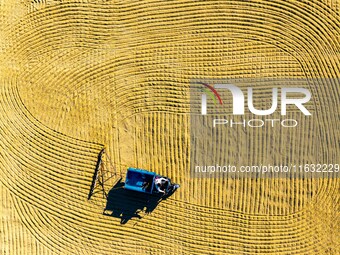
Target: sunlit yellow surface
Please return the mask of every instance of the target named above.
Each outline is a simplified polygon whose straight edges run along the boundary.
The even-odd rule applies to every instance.
[[[232,179],[192,179],[189,172],[190,154],[189,87],[192,78],[338,78],[340,73],[340,21],[338,1],[134,1],[29,1],[1,0],[0,5],[0,184],[0,243],[0,254],[50,254],[242,254],[339,254],[339,179]],[[229,150],[230,160],[250,163],[271,160],[279,162],[339,163],[340,154],[339,141],[339,80],[318,85],[311,83],[313,120],[293,130],[271,129],[236,129],[229,141],[237,146]],[[143,168],[168,176],[182,186],[174,195],[162,202],[150,213],[140,212],[141,219],[134,217],[125,224],[120,224],[120,218],[103,215],[106,200],[99,191],[88,202],[87,198],[98,154],[105,146],[107,170],[124,176],[127,166]],[[128,200],[124,206],[134,205]]]

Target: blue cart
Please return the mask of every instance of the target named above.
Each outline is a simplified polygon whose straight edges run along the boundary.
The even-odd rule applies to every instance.
[[[172,184],[170,179],[168,178],[146,170],[129,167],[127,172],[126,175],[125,186],[124,184],[125,189],[144,193],[151,194],[160,194],[165,195],[175,190],[180,187],[179,186],[178,184]],[[157,183],[157,179],[165,179],[168,181],[168,185],[167,185],[164,193],[159,192],[159,188],[156,187]]]

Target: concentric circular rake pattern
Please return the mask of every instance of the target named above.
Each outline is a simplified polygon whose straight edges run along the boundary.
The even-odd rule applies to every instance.
[[[241,179],[237,180],[209,179],[189,179],[189,85],[192,78],[248,78],[271,77],[308,79],[313,98],[313,116],[316,124],[296,133],[284,133],[287,137],[297,139],[291,143],[280,138],[278,133],[265,134],[260,131],[248,131],[248,144],[239,143],[254,149],[259,145],[264,153],[272,148],[272,143],[279,143],[282,149],[275,152],[278,159],[282,155],[289,160],[315,160],[335,163],[339,156],[339,131],[338,127],[339,102],[339,16],[332,8],[320,1],[215,1],[203,2],[123,1],[115,3],[59,3],[46,1],[5,30],[11,35],[13,48],[6,49],[4,61],[9,71],[1,75],[0,110],[1,181],[10,197],[10,203],[20,221],[37,241],[53,254],[164,254],[164,247],[171,247],[170,254],[334,254],[339,252],[332,231],[336,231],[339,203],[337,199],[340,184],[336,179],[312,180]],[[115,218],[102,215],[101,204],[88,202],[87,197],[99,153],[104,144],[113,160],[120,168],[131,165],[161,172],[182,185],[172,197],[163,202],[150,214],[122,225]],[[255,151],[248,159],[253,162],[261,156]],[[229,139],[237,142],[242,133],[237,133]],[[229,151],[230,155],[242,158],[242,154]],[[25,237],[21,237],[12,242],[24,242]],[[311,137],[317,141],[318,149],[314,147]]]

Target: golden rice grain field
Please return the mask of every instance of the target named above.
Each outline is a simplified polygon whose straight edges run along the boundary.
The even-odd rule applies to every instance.
[[[321,83],[311,82],[308,88],[313,96],[308,108],[313,114],[308,120],[300,118],[301,125],[295,129],[239,128],[230,133],[224,151],[232,162],[255,164],[259,162],[290,163],[340,163],[340,0],[227,0],[223,1],[99,0],[0,0],[0,204],[0,255],[119,254],[277,254],[340,255],[339,202],[340,182],[339,178],[192,178],[190,174],[190,147],[189,92],[190,80],[212,78],[220,79],[303,78],[311,81],[323,78]],[[120,176],[124,177],[128,166],[147,169],[169,177],[182,186],[175,193],[148,212],[137,197],[115,192],[113,203],[128,210],[126,222],[121,222],[121,215],[103,213],[107,202],[99,188],[87,199],[99,152],[105,147],[103,166],[112,178],[103,185],[107,194]],[[299,119],[297,111],[291,114]]]

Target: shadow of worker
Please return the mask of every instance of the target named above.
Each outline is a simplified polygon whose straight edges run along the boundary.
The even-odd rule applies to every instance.
[[[108,193],[106,206],[104,210],[103,214],[113,217],[120,218],[120,223],[123,224],[127,223],[130,219],[135,218],[141,219],[142,217],[140,214],[141,212],[150,213],[155,209],[162,199],[161,195],[152,195],[144,193],[137,192],[124,189],[124,183],[120,179],[114,187]]]

